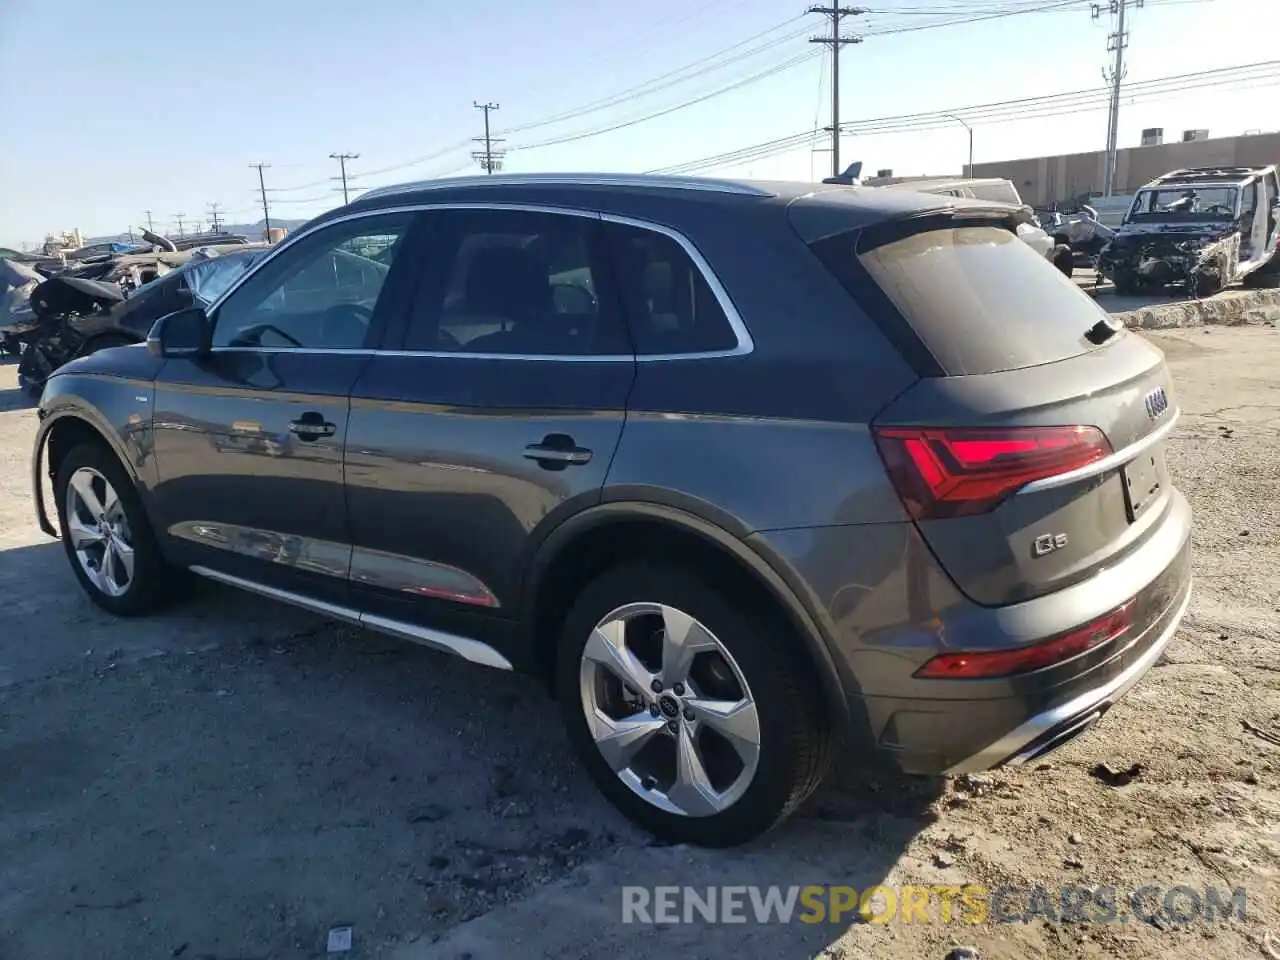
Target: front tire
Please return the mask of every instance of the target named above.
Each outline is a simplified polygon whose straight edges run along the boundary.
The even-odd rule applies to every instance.
[[[59,466],[54,485],[62,541],[73,571],[93,603],[118,616],[134,616],[149,613],[163,602],[168,572],[132,478],[104,443],[84,443],[69,451]]]
[[[556,690],[570,738],[598,788],[623,814],[662,840],[721,848],[746,842],[783,821],[817,788],[829,764],[831,737],[818,690],[800,661],[794,638],[766,614],[751,609],[696,569],[634,565],[607,571],[583,590],[565,621],[557,659]]]

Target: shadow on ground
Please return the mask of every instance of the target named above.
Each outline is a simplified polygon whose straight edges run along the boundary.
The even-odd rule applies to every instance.
[[[0,390],[0,412],[30,408],[36,406],[36,400],[20,388],[14,387]]]
[[[600,799],[571,756],[556,709],[536,682],[333,624],[241,593],[208,585],[166,614],[140,620],[114,620],[81,597],[59,542],[0,551],[0,940],[17,956],[81,956],[88,942],[97,957],[176,956],[305,957],[323,953],[328,928],[353,923],[357,958],[399,949],[453,957],[466,941],[474,958],[510,955],[511,938],[530,925],[543,927],[540,955],[642,955],[683,944],[688,956],[807,956],[840,934],[832,925],[623,926],[620,919],[623,884],[850,884],[860,889],[882,878],[926,820],[933,787],[851,777],[835,782],[790,822],[753,846],[726,852],[655,846]]]

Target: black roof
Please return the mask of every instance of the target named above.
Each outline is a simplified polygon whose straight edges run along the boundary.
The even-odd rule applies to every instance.
[[[1252,178],[1265,175],[1274,168],[1267,167],[1221,166],[1223,167],[1205,167],[1183,168],[1172,171],[1156,178],[1146,185],[1147,187],[1170,185],[1221,182],[1240,183]]]
[[[794,215],[817,208],[840,213],[845,229],[853,229],[890,219],[957,207],[999,205],[911,191],[793,181],[757,181],[637,174],[604,174],[537,173],[484,175],[413,182],[371,190],[350,203],[318,217],[317,223],[358,211],[435,203],[486,202],[560,205],[646,219],[661,219],[663,211],[688,204],[708,209],[760,207],[791,208]]]

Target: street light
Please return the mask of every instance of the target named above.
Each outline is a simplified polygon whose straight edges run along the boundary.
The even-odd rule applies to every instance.
[[[968,134],[969,149],[968,154],[968,175],[972,177],[973,169],[973,131],[969,124],[959,117],[949,113],[945,113],[941,115],[954,120],[959,123],[967,130]]]

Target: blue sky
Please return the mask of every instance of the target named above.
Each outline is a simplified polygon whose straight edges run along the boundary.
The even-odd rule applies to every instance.
[[[0,0],[0,88],[10,92],[0,164],[0,243],[17,246],[75,226],[94,236],[139,225],[150,207],[158,227],[172,228],[176,212],[199,221],[214,200],[236,221],[257,220],[255,160],[268,160],[273,216],[307,217],[336,205],[334,151],[358,152],[352,172],[377,171],[457,145],[481,131],[476,99],[501,103],[493,118],[497,133],[610,97],[753,37],[694,77],[561,122],[508,134],[507,170],[649,170],[783,137],[827,122],[829,74],[818,46],[806,42],[804,3],[770,0],[650,0],[645,5],[573,0],[527,4],[481,0],[458,4],[434,0],[237,0],[159,5],[128,0],[63,0],[57,3]],[[935,29],[882,33],[999,11],[1052,6],[1051,0],[866,0],[873,13],[848,21],[847,31],[869,35],[842,55],[842,119],[848,121],[954,108],[1100,86],[1109,21],[1093,22],[1086,3]],[[1149,0],[1131,16],[1130,82],[1276,59],[1277,0]],[[1124,104],[1119,141],[1135,145],[1142,127],[1164,126],[1167,136],[1202,126],[1221,136],[1278,126],[1279,78],[1224,88],[1177,92]],[[1097,107],[1067,115],[996,122],[974,118],[976,160],[1099,149],[1105,137],[1105,109]],[[965,130],[953,123],[934,130],[846,137],[842,156],[904,173],[957,172],[968,154]],[[802,145],[778,155],[700,172],[726,175],[807,179],[827,173],[828,156]],[[557,146],[530,148],[537,141],[581,132],[666,109],[806,55],[813,57],[655,120]],[[437,159],[359,178],[366,185],[477,171],[464,146]],[[821,32],[822,18],[810,16],[809,29]]]

